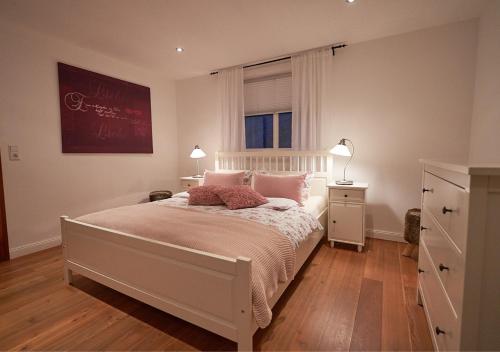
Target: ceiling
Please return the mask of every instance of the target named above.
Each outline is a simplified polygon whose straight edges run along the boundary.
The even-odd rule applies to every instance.
[[[354,43],[478,17],[483,10],[486,0],[357,0],[351,5],[342,0],[45,0],[0,0],[0,19],[15,23],[101,53],[156,71],[163,75],[178,79],[204,74],[215,69],[246,63],[339,42]],[[178,45],[186,49],[183,53],[175,52]]]

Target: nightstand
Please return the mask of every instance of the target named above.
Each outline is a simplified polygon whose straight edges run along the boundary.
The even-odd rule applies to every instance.
[[[328,239],[332,248],[335,242],[343,242],[357,245],[358,252],[361,252],[365,242],[365,194],[368,187],[368,183],[360,183],[356,182],[352,185],[346,185],[328,184],[329,209],[328,216]]]
[[[193,187],[201,186],[203,183],[204,178],[197,178],[191,176],[187,176],[187,177],[180,177],[182,189],[185,191]]]

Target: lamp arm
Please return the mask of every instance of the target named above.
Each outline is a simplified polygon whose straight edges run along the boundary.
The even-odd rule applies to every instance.
[[[349,159],[346,163],[344,169],[344,178],[342,179],[346,180],[346,169],[348,165],[351,161],[354,155],[354,145],[352,141],[349,139],[345,138],[343,139],[347,141],[351,144],[352,150],[352,151],[351,155]]]

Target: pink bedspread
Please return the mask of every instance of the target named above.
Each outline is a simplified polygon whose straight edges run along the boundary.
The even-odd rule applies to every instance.
[[[268,300],[277,290],[279,282],[284,282],[293,277],[295,261],[295,251],[291,240],[272,227],[241,218],[201,212],[194,210],[165,206],[159,206],[153,203],[142,204],[111,209],[82,216],[75,220],[147,238],[234,258],[241,256],[252,258],[252,300],[254,316],[259,327],[264,328],[271,322],[272,314]]]

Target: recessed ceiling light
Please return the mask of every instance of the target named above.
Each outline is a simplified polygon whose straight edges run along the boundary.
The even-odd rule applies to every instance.
[[[353,3],[356,1],[354,0],[345,0],[345,2],[351,4],[349,3]]]
[[[181,47],[177,47],[176,50],[178,52],[183,52],[184,50],[185,49]]]

